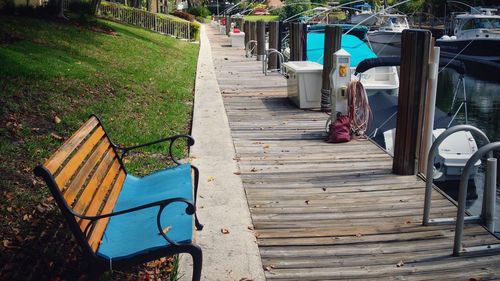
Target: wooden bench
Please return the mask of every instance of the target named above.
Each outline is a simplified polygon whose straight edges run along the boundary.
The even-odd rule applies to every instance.
[[[166,256],[181,253],[189,253],[193,259],[193,280],[200,280],[202,265],[202,252],[200,247],[192,243],[193,225],[200,231],[203,227],[196,218],[195,209],[199,172],[197,168],[189,164],[181,164],[172,156],[172,146],[176,140],[185,138],[189,147],[194,144],[193,138],[187,135],[179,135],[132,147],[123,147],[115,145],[109,138],[100,121],[96,116],[92,116],[42,165],[38,165],[34,171],[37,176],[43,177],[77,241],[92,262],[92,274],[99,274],[108,269],[122,269]],[[169,142],[169,154],[176,166],[162,170],[141,178],[128,174],[122,162],[123,157],[131,150],[162,142]]]

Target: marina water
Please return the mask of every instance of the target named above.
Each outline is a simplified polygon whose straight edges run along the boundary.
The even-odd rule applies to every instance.
[[[465,80],[468,115],[468,124],[477,127],[487,135],[491,142],[500,141],[500,82],[488,81],[468,75],[466,75]],[[463,99],[462,88],[459,89],[457,100],[453,109],[451,108],[455,89],[460,76],[454,70],[448,69],[444,69],[439,75],[437,94],[436,106],[444,112],[450,112],[455,113],[459,105]],[[477,199],[469,198],[467,202],[468,210],[473,214],[479,214],[481,210],[482,198],[484,183],[484,165],[481,165],[480,172],[476,175],[474,180],[476,187]],[[500,231],[500,188],[497,187],[496,222],[495,228],[498,234]],[[458,195],[458,182],[457,184],[444,187],[443,190],[455,200]],[[465,116],[463,108],[458,114],[456,120],[461,124],[465,124]],[[497,158],[500,153],[496,153]]]

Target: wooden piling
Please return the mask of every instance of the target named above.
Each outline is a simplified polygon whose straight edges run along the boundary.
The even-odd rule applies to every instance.
[[[226,21],[226,34],[228,37],[231,30],[231,17],[229,16],[227,16],[225,17]]]
[[[274,21],[269,23],[269,49],[275,49],[279,51],[278,47],[279,35],[279,23],[278,21]],[[268,62],[268,69],[277,69],[278,67],[278,55],[275,53],[269,55]]]
[[[307,35],[306,26],[301,23],[292,23],[290,30],[290,61],[301,61],[306,60],[306,47]]]
[[[255,40],[257,40],[256,29],[256,22],[252,21],[249,26],[250,37],[250,41]],[[258,48],[253,48],[253,50],[251,54],[254,55],[255,55],[257,51],[256,49]],[[251,46],[254,46],[252,43]]]
[[[428,71],[429,52],[431,41],[431,33],[426,30],[415,30],[410,29],[402,31],[402,39],[400,77],[400,81],[395,141],[394,148],[393,169],[393,173],[400,175],[412,175],[416,173],[416,161],[420,146],[422,129]]]
[[[243,31],[245,35],[244,38],[244,43],[246,47],[248,43],[248,42],[250,39],[250,33],[249,29],[250,31],[249,25],[250,27],[250,22],[244,22],[243,25]]]
[[[264,58],[265,52],[266,50],[265,45],[266,41],[265,34],[265,22],[262,20],[258,20],[256,25],[257,39],[257,60],[261,62]]]
[[[324,44],[323,65],[322,79],[321,100],[321,111],[329,111],[331,108],[330,99],[331,87],[330,74],[333,67],[333,55],[336,51],[340,49],[341,45],[341,40],[342,30],[341,26],[337,25],[328,25],[325,29],[325,40]]]

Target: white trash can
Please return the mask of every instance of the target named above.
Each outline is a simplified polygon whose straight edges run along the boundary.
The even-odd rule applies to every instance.
[[[244,42],[245,34],[244,32],[234,33],[235,32],[230,32],[231,44],[232,47],[243,48],[245,48]]]

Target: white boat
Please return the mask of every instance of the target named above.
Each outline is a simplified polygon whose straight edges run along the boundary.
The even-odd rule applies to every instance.
[[[367,34],[367,41],[371,44],[384,44],[391,45],[397,47],[401,47],[401,35],[403,30],[409,28],[409,26],[406,15],[402,14],[380,14],[378,17],[380,25],[378,30],[370,31]]]
[[[456,181],[460,180],[463,169],[469,159],[478,149],[475,139],[469,131],[459,131],[447,137],[440,145],[438,149],[438,153],[434,161],[434,181],[440,182],[445,181]],[[396,132],[395,128],[387,131],[383,132],[386,151],[392,156],[394,152],[394,141]],[[447,129],[440,128],[433,130],[433,141]],[[474,175],[482,161],[476,161],[472,174]]]
[[[497,9],[472,8],[470,13],[462,14],[455,16],[454,23],[454,32],[452,36],[446,35],[436,40],[436,44],[441,48],[441,57],[456,58],[466,63],[470,73],[475,74],[479,71],[486,74],[491,73],[491,79],[497,80],[500,69],[500,16],[494,14]]]
[[[375,24],[377,20],[377,16],[373,16],[374,12],[372,11],[371,6],[367,3],[353,7],[359,9],[359,11],[357,11],[351,16],[351,20],[350,20],[352,24],[360,24],[370,26]]]

